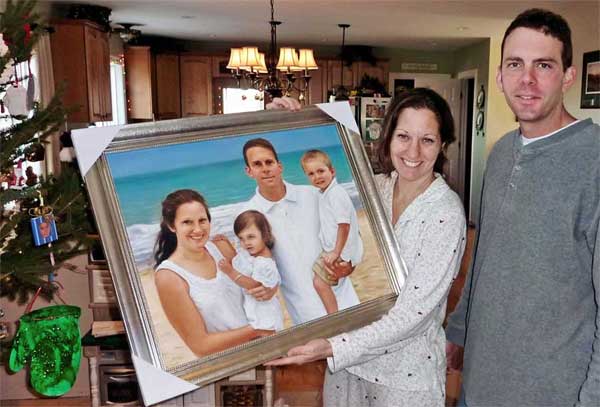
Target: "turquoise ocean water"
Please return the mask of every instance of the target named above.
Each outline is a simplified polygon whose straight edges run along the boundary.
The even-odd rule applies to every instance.
[[[203,195],[211,208],[249,200],[255,192],[256,182],[245,174],[245,162],[241,159],[183,168],[160,172],[123,177],[115,179],[115,185],[126,225],[156,223],[160,221],[160,202],[172,191],[185,188],[195,189]],[[303,184],[310,185],[300,165],[300,158],[305,151],[296,151],[278,155],[284,168],[283,179],[293,184]],[[321,149],[329,155],[336,169],[336,176],[340,184],[352,182],[350,170],[346,163],[345,154],[341,146],[332,146]]]

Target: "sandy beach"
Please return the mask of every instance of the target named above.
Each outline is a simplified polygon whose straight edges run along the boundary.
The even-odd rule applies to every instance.
[[[358,214],[359,224],[364,247],[364,254],[363,261],[356,268],[350,277],[361,303],[381,296],[391,292],[387,276],[378,250],[377,250],[375,238],[370,229],[364,210],[359,210]],[[154,283],[153,269],[147,269],[140,272],[140,276],[153,324],[160,350],[167,368],[171,368],[183,363],[196,359],[196,357],[183,342],[168,321],[162,309]],[[283,305],[286,328],[292,325]]]

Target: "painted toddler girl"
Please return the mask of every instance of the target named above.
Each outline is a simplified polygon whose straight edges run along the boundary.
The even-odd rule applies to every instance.
[[[250,325],[256,329],[279,331],[283,329],[283,315],[277,295],[267,301],[259,301],[245,291],[261,286],[272,288],[279,284],[281,279],[271,252],[274,242],[270,225],[263,214],[254,210],[248,210],[240,214],[234,221],[234,231],[240,240],[242,249],[233,259],[231,263],[224,259],[219,262],[220,269],[238,285],[245,289],[243,307]]]

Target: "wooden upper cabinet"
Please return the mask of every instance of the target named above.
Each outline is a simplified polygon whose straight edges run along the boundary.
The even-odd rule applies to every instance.
[[[227,69],[227,65],[229,60],[229,56],[212,56],[212,78],[222,78],[227,79],[233,77],[231,71],[232,70]]]
[[[327,80],[326,82],[327,86],[326,90],[328,89],[337,88],[342,82],[341,72],[342,64],[341,60],[327,60]],[[346,89],[350,90],[356,85],[357,81],[357,68],[355,63],[350,66],[344,65],[343,68],[343,84]]]
[[[89,26],[84,27],[86,58],[86,68],[88,80],[88,101],[90,121],[94,122],[99,121],[108,121],[112,120],[111,98],[110,91],[110,58],[108,44],[108,36],[104,33],[97,30]]]
[[[152,79],[152,55],[149,46],[130,46],[125,48],[124,52],[126,83],[126,91],[128,103],[128,111],[127,113],[129,121],[151,120],[154,118],[153,104]]]
[[[180,118],[181,114],[180,71],[179,58],[179,54],[157,54],[155,57],[155,115],[157,120]]]
[[[66,87],[62,100],[64,105],[68,107],[78,107],[80,109],[68,115],[69,122],[84,123],[112,120],[112,111],[110,87],[110,60],[108,40],[108,33],[104,32],[98,25],[85,20],[66,20],[52,24],[56,32],[50,35],[55,85],[58,89],[64,83]]]
[[[388,85],[389,71],[389,62],[385,60],[378,60],[375,65],[373,65],[367,62],[357,62],[357,75],[358,83],[359,85],[362,79],[365,74],[371,77],[377,78],[384,86],[387,90]]]
[[[323,61],[317,60],[316,62],[319,69],[309,71],[309,74],[311,77],[309,84],[309,89],[307,101],[307,104],[311,104],[322,103],[327,102],[327,61]]]
[[[180,55],[181,107],[181,112],[183,117],[204,115],[208,115],[212,113],[212,81],[211,56]]]

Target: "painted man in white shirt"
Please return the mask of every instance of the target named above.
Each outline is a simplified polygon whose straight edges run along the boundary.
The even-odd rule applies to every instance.
[[[247,175],[255,180],[257,184],[256,193],[248,202],[244,209],[255,209],[265,214],[271,226],[275,240],[273,252],[282,280],[281,289],[289,313],[294,324],[300,324],[326,315],[325,307],[313,286],[312,266],[321,252],[319,237],[318,190],[309,186],[295,185],[285,182],[282,177],[283,167],[272,144],[267,140],[258,138],[250,140],[244,145],[243,151]],[[333,276],[339,277],[339,281],[334,290],[340,310],[360,303],[350,280],[345,277],[351,273],[353,268],[349,265],[342,265],[331,271]],[[270,299],[277,290],[260,287],[251,293],[258,299]]]

